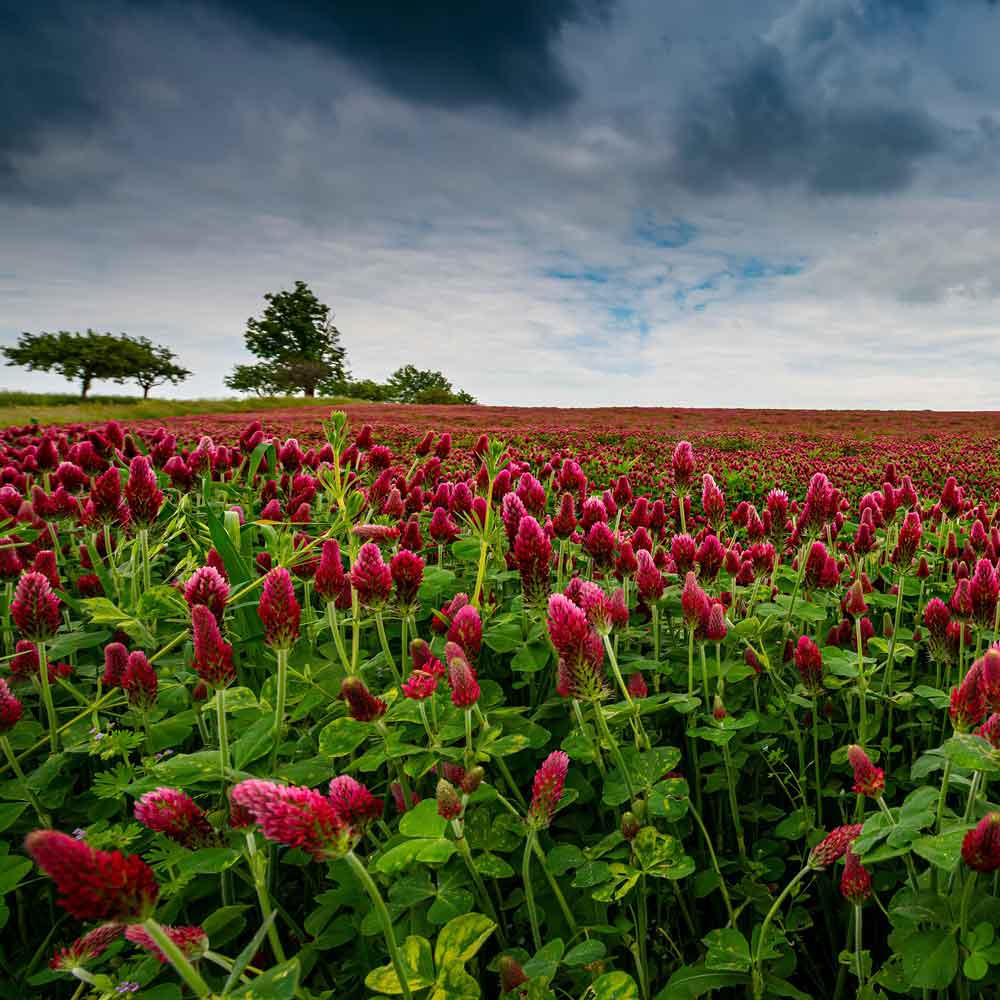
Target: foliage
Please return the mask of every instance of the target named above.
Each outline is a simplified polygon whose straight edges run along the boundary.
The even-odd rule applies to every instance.
[[[144,337],[133,338],[123,334],[118,336],[89,329],[84,333],[22,333],[16,345],[1,350],[8,364],[25,367],[32,371],[54,371],[69,380],[79,380],[81,385],[81,399],[86,399],[93,380],[109,380],[120,384],[127,379],[133,379],[143,388],[145,397],[153,386],[167,382],[177,384],[191,373],[174,363],[175,355],[168,348],[154,344]]]
[[[451,383],[441,371],[421,370],[409,364],[395,370],[386,382],[386,399],[390,402],[424,404],[455,403],[475,403],[475,399],[463,391],[456,392]]]
[[[309,398],[319,393],[329,395],[338,392],[346,380],[345,351],[340,342],[340,335],[332,320],[329,307],[319,301],[305,282],[298,280],[293,289],[265,295],[267,305],[260,318],[248,318],[245,339],[247,349],[263,361],[253,365],[239,365],[226,380],[227,386],[240,391],[253,391],[263,396],[300,390]]]
[[[994,996],[1000,983],[997,816],[990,787],[1000,767],[1000,655],[988,648],[997,635],[1000,541],[979,481],[916,490],[899,469],[868,468],[869,484],[843,495],[822,475],[755,508],[731,490],[720,498],[698,479],[710,452],[669,448],[658,489],[623,481],[615,443],[573,453],[552,446],[543,427],[512,442],[456,427],[451,447],[415,423],[386,419],[383,433],[334,413],[314,438],[302,415],[274,414],[284,442],[259,426],[195,418],[166,427],[15,428],[0,434],[0,569],[10,584],[0,603],[5,689],[0,689],[0,913],[6,993],[111,997],[123,981],[156,996],[192,995],[326,998],[369,995],[441,1000],[487,996],[592,998]],[[143,921],[86,963],[73,950],[50,970],[45,958],[100,922],[55,916],[57,895],[87,914],[120,898],[122,881],[93,882],[125,867],[112,856],[82,881],[90,849],[138,854],[159,890],[149,912],[116,914]],[[64,851],[77,862],[33,872],[24,837],[47,825],[81,838]],[[135,933],[183,923],[193,953],[155,962]],[[29,634],[40,643],[51,673],[13,644]],[[126,643],[130,671],[115,677],[113,640]]]

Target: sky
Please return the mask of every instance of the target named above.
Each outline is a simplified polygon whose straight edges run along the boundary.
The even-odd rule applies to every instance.
[[[246,319],[262,312],[264,295],[304,279],[332,309],[354,377],[382,379],[405,362],[440,370],[483,402],[503,404],[998,409],[1000,284],[1000,6],[989,0],[441,0],[199,0],[0,0],[0,346],[25,331],[91,328],[140,335],[170,346],[194,375],[173,395],[219,396],[228,369],[251,359],[242,345]],[[59,377],[0,367],[2,387],[58,391],[69,386]]]

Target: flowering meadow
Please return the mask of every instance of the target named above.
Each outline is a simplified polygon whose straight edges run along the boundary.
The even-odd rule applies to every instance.
[[[0,998],[196,997],[607,1000],[714,998],[996,997],[1000,989],[1000,803],[991,802],[991,778],[1000,771],[1000,482],[996,428],[981,416],[952,419],[946,434],[937,415],[748,414],[738,423],[716,411],[513,411],[368,406],[311,425],[301,410],[252,422],[215,416],[152,424],[6,428],[0,447]]]

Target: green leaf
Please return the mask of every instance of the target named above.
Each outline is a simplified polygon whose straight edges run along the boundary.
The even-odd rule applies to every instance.
[[[299,985],[300,971],[298,959],[293,959],[272,968],[243,988],[228,994],[232,1000],[281,1000],[293,1000]]]
[[[349,717],[345,716],[334,720],[325,726],[319,736],[319,754],[334,757],[344,756],[351,753],[365,741],[369,731],[368,726]]]
[[[636,790],[652,788],[668,772],[672,770],[680,760],[681,754],[678,749],[671,747],[659,747],[639,754],[632,748],[624,748],[622,754]],[[620,767],[616,767],[607,773],[604,781],[603,802],[610,806],[621,805],[629,800],[628,788]]]
[[[749,944],[741,932],[735,929],[718,929],[709,933],[703,940],[708,949],[704,964],[708,969],[719,971],[746,972],[750,969],[751,959]]]
[[[953,930],[932,929],[914,933],[907,937],[900,948],[906,979],[911,988],[938,990],[945,989],[950,985],[958,970],[958,948]]]
[[[0,832],[4,831],[12,825],[17,820],[27,807],[27,803],[14,802],[0,805]]]
[[[481,543],[479,539],[471,538],[466,537],[455,541],[451,546],[451,551],[455,558],[460,561],[471,562],[476,562],[480,559]]]
[[[603,958],[606,953],[606,947],[602,941],[595,939],[588,939],[575,946],[567,952],[563,960],[567,966],[582,966]]]
[[[474,956],[496,928],[496,924],[490,919],[479,913],[468,913],[449,921],[442,929],[438,935],[434,951],[434,962],[438,970],[451,963],[464,963]]]
[[[565,951],[564,942],[559,938],[555,938],[537,951],[533,957],[523,963],[523,971],[531,978],[550,978],[554,977]]]
[[[685,966],[675,971],[671,976],[665,988],[658,994],[655,1000],[693,1000],[713,990],[717,990],[749,984],[749,976],[740,973],[711,970],[702,964],[691,966]]]
[[[975,953],[968,956],[963,963],[963,974],[970,980],[976,981],[985,977],[988,972],[989,968],[988,964],[984,958]]]
[[[33,864],[30,859],[14,856],[0,856],[0,896],[12,891],[31,870]]]
[[[438,980],[427,1000],[478,1000],[481,994],[480,987],[476,979],[471,976],[461,965],[452,965],[440,971]]]
[[[196,851],[181,860],[177,865],[178,872],[185,875],[214,874],[218,873],[230,867],[238,861],[241,856],[240,852],[229,848],[220,847],[216,848],[204,848]]]
[[[590,990],[595,1000],[639,1000],[639,989],[633,978],[626,973],[616,971],[604,974],[591,984]]]
[[[923,837],[915,841],[912,845],[912,851],[937,868],[947,871],[953,870],[960,860],[962,842],[966,833],[972,827],[964,826],[959,829],[954,829],[940,835]]]
[[[426,938],[412,935],[407,937],[400,950],[403,964],[405,968],[407,985],[411,991],[423,989],[433,984],[435,980],[434,964],[432,958],[430,942]],[[403,994],[403,990],[395,970],[391,963],[370,971],[365,979],[366,986],[379,993],[391,995]]]
[[[436,799],[431,798],[423,800],[403,814],[399,824],[399,832],[407,837],[416,838],[439,838],[443,836],[448,825],[446,820],[438,815]]]
[[[945,755],[955,766],[993,773],[1000,771],[1000,755],[985,738],[969,733],[955,735],[945,742],[943,749]]]
[[[241,934],[246,923],[243,913],[251,908],[247,905],[232,905],[221,907],[216,910],[200,923],[206,933],[213,949],[218,949]]]

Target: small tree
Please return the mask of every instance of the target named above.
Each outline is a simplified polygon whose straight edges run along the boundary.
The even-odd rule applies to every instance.
[[[453,390],[452,384],[441,371],[419,370],[411,363],[395,370],[387,381],[388,397],[391,401],[405,403],[415,403],[421,395],[433,395],[439,398],[452,396]]]
[[[342,386],[348,377],[345,365],[345,349],[341,346],[339,332],[332,322],[329,307],[319,301],[304,281],[296,281],[294,289],[265,295],[267,306],[259,319],[248,319],[245,340],[247,349],[262,361],[261,365],[239,366],[225,383],[232,388],[240,388],[232,381],[263,384],[270,380],[272,389],[292,392],[301,390],[308,397],[316,396],[317,389],[327,391],[330,386]]]
[[[142,352],[137,349],[136,342],[126,336],[117,336],[88,329],[84,334],[61,331],[57,333],[22,334],[16,345],[1,350],[8,366],[23,366],[31,371],[55,371],[70,381],[79,381],[81,386],[81,399],[86,399],[94,379],[107,380],[120,383],[136,375]]]
[[[176,385],[190,376],[192,372],[175,363],[176,354],[163,345],[155,345],[144,337],[133,338],[135,360],[132,375],[133,379],[143,390],[143,399],[148,398],[150,389],[157,385],[169,383]]]

